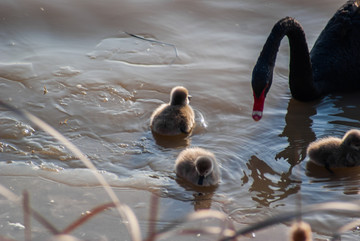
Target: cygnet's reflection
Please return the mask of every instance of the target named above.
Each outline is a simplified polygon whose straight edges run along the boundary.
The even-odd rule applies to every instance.
[[[179,186],[183,187],[186,191],[191,191],[194,198],[192,201],[194,208],[195,211],[206,209],[210,209],[212,204],[212,198],[216,189],[217,189],[218,185],[212,186],[202,186],[194,185],[188,182],[181,178],[177,177],[176,180]]]
[[[152,132],[154,138],[157,145],[158,145],[165,148],[185,148],[189,146],[191,141],[190,137],[186,134],[182,134],[173,136],[166,136],[158,134],[154,132]]]

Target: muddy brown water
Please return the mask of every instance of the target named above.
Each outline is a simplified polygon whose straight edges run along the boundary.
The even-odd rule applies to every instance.
[[[80,148],[107,177],[110,183],[135,211],[145,235],[147,222],[147,204],[151,193],[156,193],[164,204],[159,216],[159,228],[198,209],[209,208],[227,213],[237,227],[243,227],[285,211],[293,211],[301,206],[330,201],[354,201],[359,199],[359,169],[343,170],[330,175],[321,168],[307,165],[306,148],[311,141],[329,135],[342,136],[348,129],[360,127],[359,94],[331,95],[310,103],[301,103],[291,98],[287,82],[289,55],[287,40],[283,41],[278,55],[272,87],[268,95],[262,121],[254,122],[251,117],[253,100],[250,82],[252,69],[273,24],[284,16],[293,16],[303,25],[310,49],[329,18],[342,3],[332,0],[304,1],[245,1],[118,1],[16,0],[0,2],[0,99],[20,109],[29,111],[54,127]],[[36,196],[35,208],[49,216],[54,223],[63,226],[85,211],[108,200],[84,165],[58,142],[29,122],[2,108],[0,112],[1,163],[0,174],[1,183],[20,195],[24,187]],[[175,85],[183,85],[189,89],[196,114],[197,127],[187,140],[166,141],[154,139],[149,128],[149,118],[153,109],[162,103],[169,101],[169,92]],[[186,146],[199,146],[213,151],[221,164],[222,179],[219,187],[199,199],[198,193],[176,179],[173,168],[177,154]],[[336,228],[355,219],[355,216],[325,214],[308,215],[303,218],[313,226],[315,240],[327,240]],[[3,201],[0,208],[0,232],[18,240],[23,240],[22,223],[21,214],[14,204]],[[98,222],[96,234],[109,240],[119,240],[119,221],[114,214],[104,213],[103,222]],[[286,223],[272,230],[273,240],[286,239]],[[94,237],[93,225],[89,224],[76,231],[80,238]],[[49,234],[41,225],[35,224],[34,236],[43,239]],[[356,231],[344,234],[342,240],[358,240],[360,233]],[[71,214],[65,212],[67,206],[72,208]]]

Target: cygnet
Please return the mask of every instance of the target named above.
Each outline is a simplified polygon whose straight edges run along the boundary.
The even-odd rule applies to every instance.
[[[195,115],[193,110],[191,106],[189,105],[191,96],[188,94],[188,90],[184,87],[178,86],[172,89],[170,96],[170,102],[167,104],[162,104],[155,110],[151,116],[150,121],[150,126],[152,131],[158,134],[162,135],[166,135],[170,136],[182,134],[190,134],[195,125]]]
[[[311,161],[321,166],[328,168],[351,167],[360,165],[360,130],[352,129],[347,132],[342,139],[334,137],[328,137],[320,139],[311,143],[310,144],[307,149],[307,154]]]
[[[195,185],[200,186],[214,186],[218,184],[220,180],[220,173],[219,166],[216,159],[214,154],[211,152],[201,148],[188,148],[179,153],[175,163],[175,171],[178,176]]]

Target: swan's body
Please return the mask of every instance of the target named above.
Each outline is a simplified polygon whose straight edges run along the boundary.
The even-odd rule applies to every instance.
[[[266,42],[253,70],[252,79],[252,85],[254,96],[254,101],[253,116],[254,120],[260,120],[262,116],[263,107],[266,95],[269,90],[272,83],[272,78],[276,57],[281,41],[285,35],[288,37],[290,46],[290,57],[289,80],[291,93],[294,98],[301,101],[306,101],[313,100],[321,96],[332,92],[352,90],[360,90],[360,9],[359,11],[360,0],[350,0],[340,8],[330,20],[319,36],[309,54],[304,32],[299,22],[290,17],[283,18],[275,24]]]
[[[153,113],[150,119],[151,130],[156,133],[162,135],[178,135],[182,133],[189,134],[194,127],[195,123],[195,116],[194,112],[192,108],[189,104],[190,97],[187,89],[181,86],[177,86],[172,89],[170,96],[170,102],[167,104],[163,104],[158,107]]]
[[[307,154],[312,162],[316,163],[317,165],[324,166],[329,168],[360,166],[360,131],[354,129],[347,132],[342,139],[334,137],[329,137],[320,139],[311,143],[310,144],[307,149]]]
[[[175,171],[178,176],[195,185],[202,186],[213,186],[218,184],[220,179],[220,172],[218,164],[216,159],[213,153],[204,149],[200,148],[188,148],[180,152],[175,162]]]

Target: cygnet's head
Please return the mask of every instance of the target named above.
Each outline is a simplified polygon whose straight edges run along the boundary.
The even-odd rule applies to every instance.
[[[203,185],[203,181],[213,170],[213,160],[209,157],[205,156],[201,156],[197,158],[195,162],[195,168],[199,176],[198,185]]]
[[[173,105],[186,105],[190,103],[191,96],[188,94],[188,90],[184,87],[180,86],[177,86],[172,89],[170,96],[170,104]]]
[[[355,150],[360,150],[360,131],[358,130],[353,129],[353,130],[348,131],[343,138],[343,145],[350,147]]]

